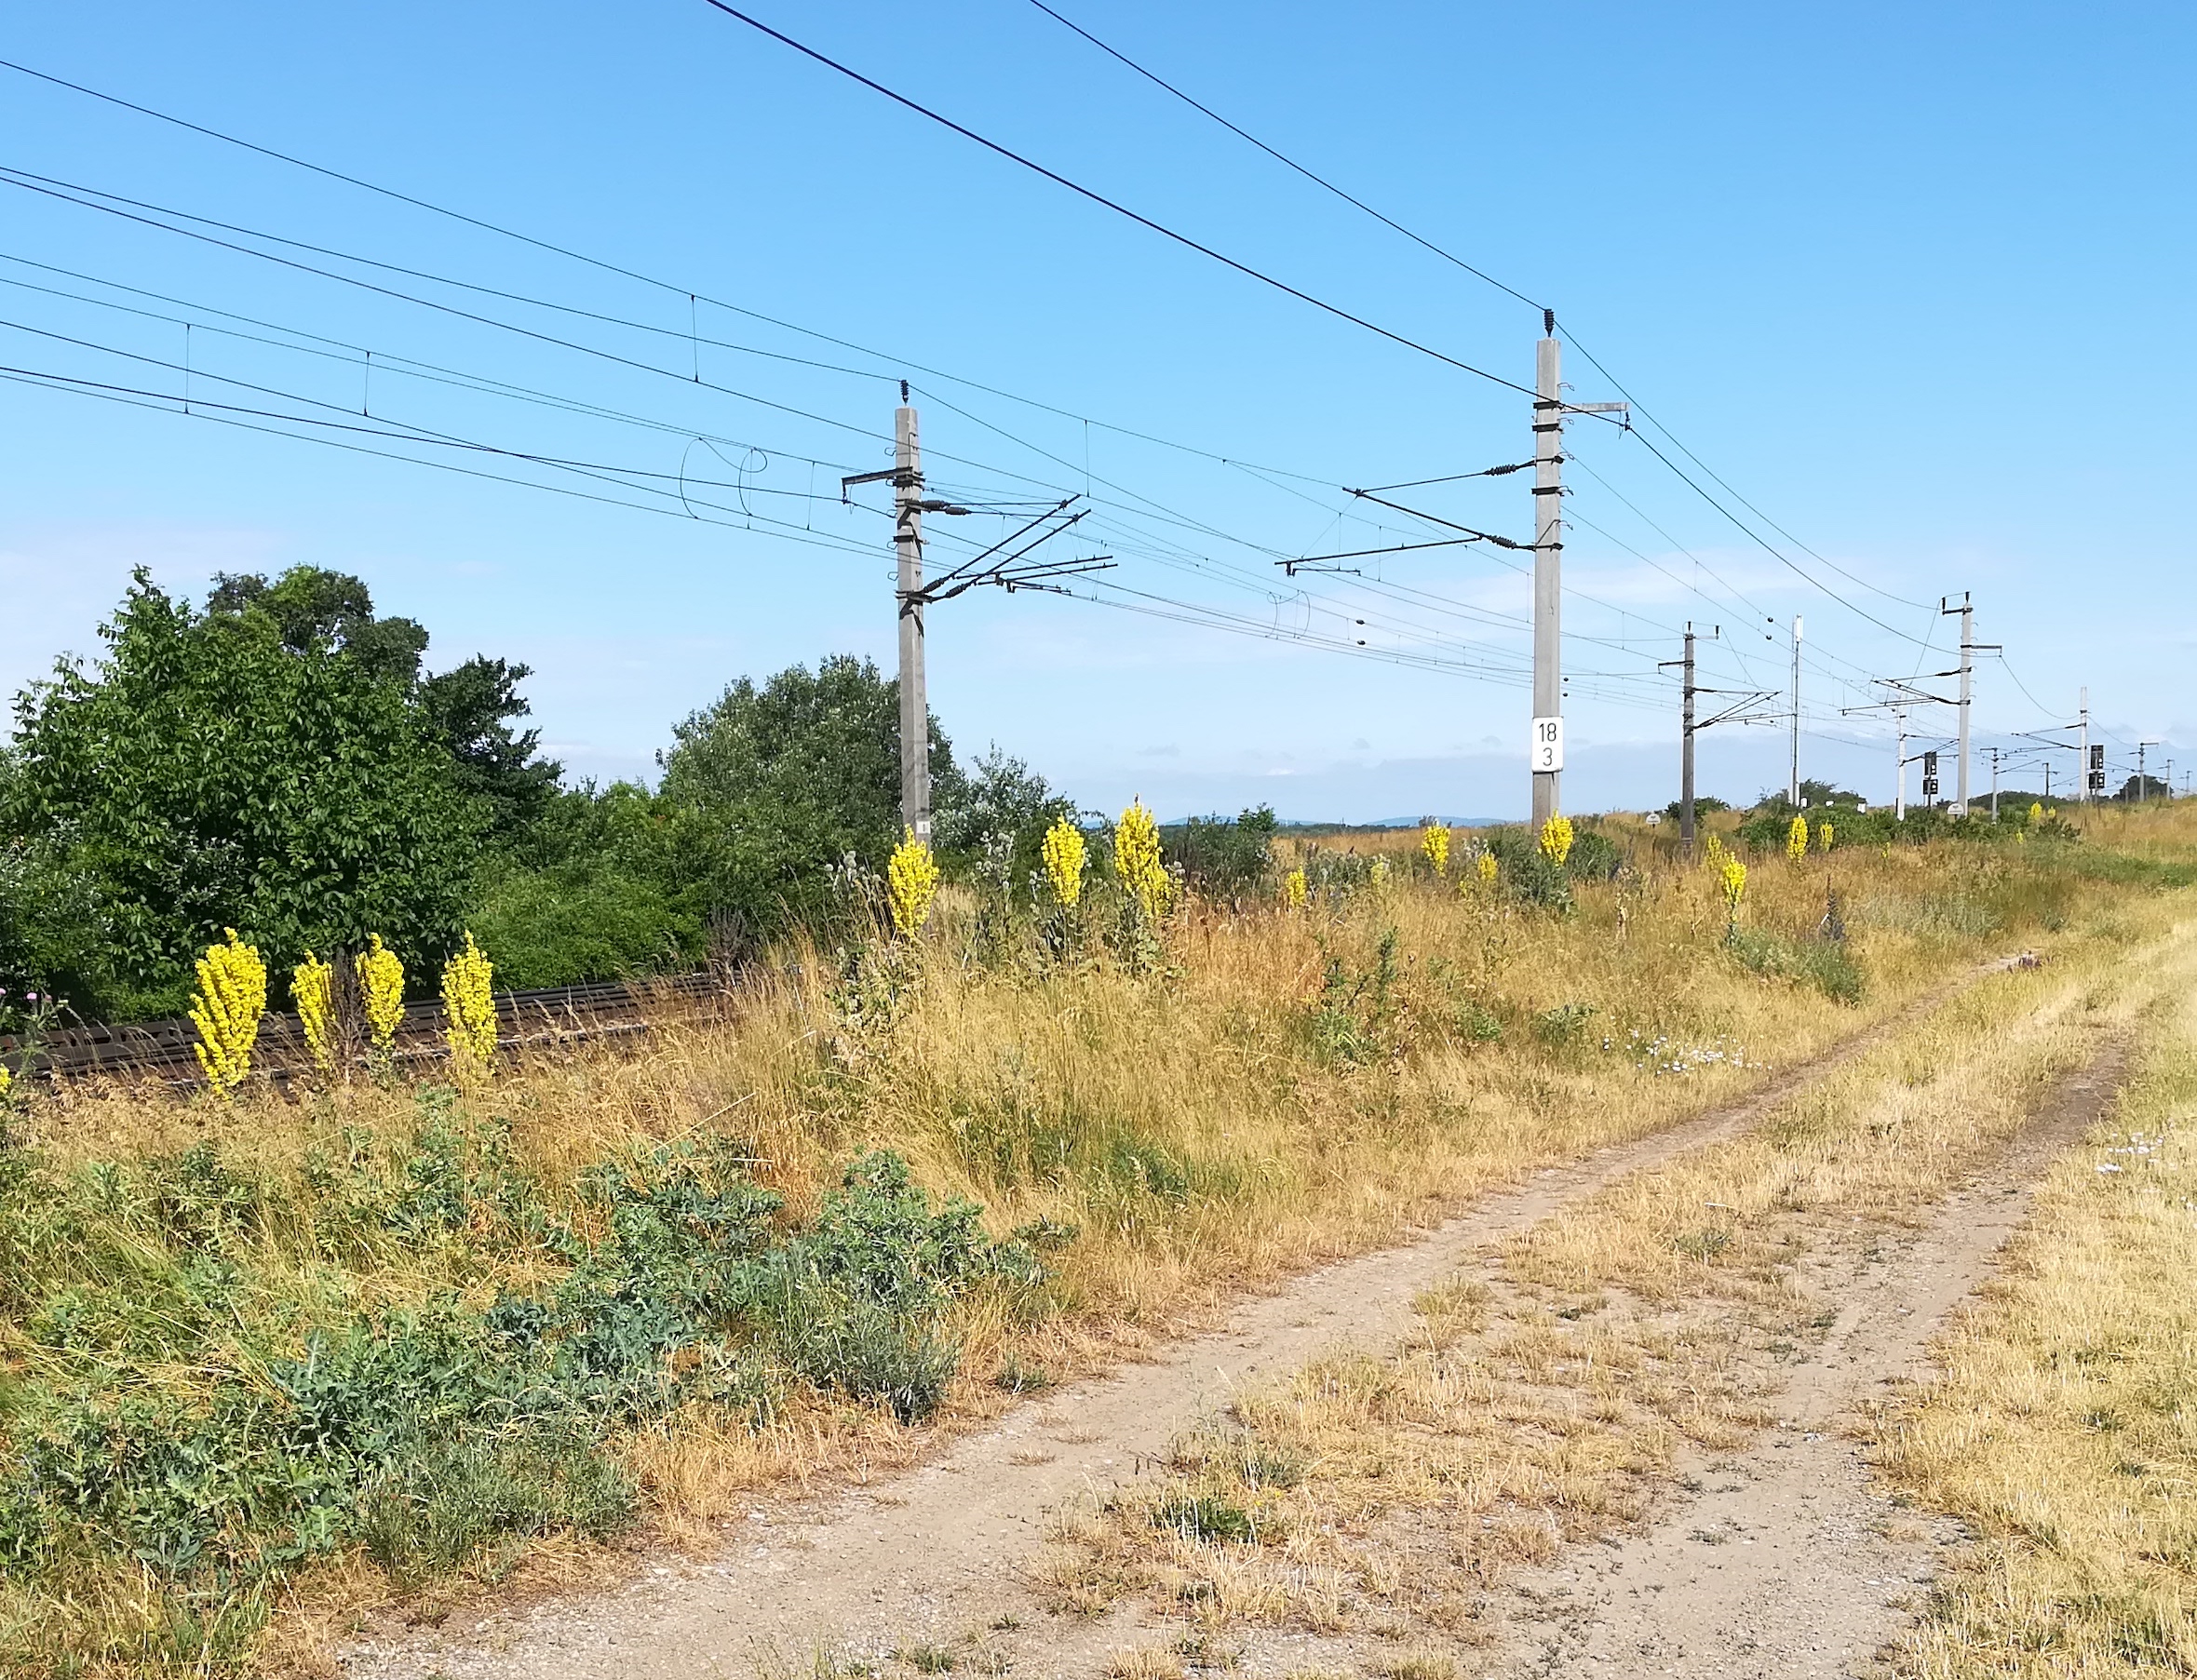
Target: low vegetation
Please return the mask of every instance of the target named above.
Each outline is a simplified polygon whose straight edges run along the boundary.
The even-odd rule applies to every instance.
[[[891,926],[882,880],[842,873],[826,942],[794,940],[751,968],[718,1019],[663,1030],[644,1049],[520,1063],[456,1086],[334,1077],[290,1100],[249,1080],[229,1099],[69,1085],[18,1105],[0,1186],[0,1666],[27,1675],[249,1670],[313,1647],[356,1608],[397,1594],[429,1606],[641,1525],[673,1537],[707,1532],[757,1484],[907,1458],[930,1428],[971,1418],[1201,1317],[1243,1284],[1352,1250],[1553,1159],[1671,1124],[2024,941],[2088,953],[2156,914],[2155,883],[2190,853],[2178,814],[2097,818],[2079,842],[1860,851],[1756,862],[1736,911],[1714,870],[1676,861],[1657,833],[1620,823],[1581,827],[1569,846],[1462,836],[1439,862],[1415,834],[1276,848],[1272,866],[1200,894],[1156,861],[1141,818],[1087,857],[1033,843],[1034,880],[1002,866]],[[1803,950],[1836,943],[1858,985],[1828,988],[1801,967],[1747,961],[1731,928]],[[1195,1488],[1175,1533],[1234,1522]]]
[[[1134,1597],[1164,1623],[1213,1634],[1261,1627],[1316,1636],[1433,1641],[1462,1655],[1491,1637],[1480,1620],[1488,1588],[1513,1569],[1633,1525],[1685,1453],[1730,1453],[1770,1424],[1781,1362],[1828,1326],[1840,1305],[1822,1284],[1989,1159],[2030,1118],[2035,1095],[2163,1006],[2182,1012],[2197,966],[2178,902],[2156,901],[2070,931],[2045,967],[1994,975],[1787,1101],[1742,1136],[1629,1178],[1538,1225],[1508,1245],[1499,1271],[1426,1292],[1400,1348],[1341,1352],[1234,1400],[1226,1416],[1176,1444],[1164,1472],[1068,1521],[1047,1567],[1058,1606],[1089,1614]],[[1987,1517],[2000,1544],[1962,1567],[1926,1645],[1932,1674],[2088,1673],[2117,1646],[2173,1668],[2188,1652],[2189,1523],[2173,1503],[2188,1470],[2190,1208],[2163,1111],[2197,1085],[2187,1044],[2172,1059],[2178,1083],[2115,1123],[2103,1175],[2092,1149],[2062,1174],[2061,1196],[2088,1195],[2084,1249],[2017,1290],[2019,1343],[1987,1324],[1956,1349],[1956,1378],[1903,1432],[1898,1460],[1921,1504]],[[2109,1256],[2126,1271],[2101,1300],[2089,1285]]]

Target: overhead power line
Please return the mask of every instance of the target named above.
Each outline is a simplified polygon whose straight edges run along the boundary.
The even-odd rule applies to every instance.
[[[1311,293],[1141,213],[1038,162],[888,87],[721,0],[704,0],[705,4],[822,65],[1002,157],[1164,237],[1246,276],[1398,345],[1530,398],[1534,390],[1480,367],[1476,367]]]
[[[701,303],[885,364],[892,371],[849,369],[725,341],[699,339],[705,345],[861,376],[891,380],[908,371],[940,380],[1113,434],[1242,470],[1325,484],[1329,475],[1307,473],[1260,463],[1097,417],[760,311],[697,288],[664,278],[375,181],[14,60],[0,59],[0,68],[496,235],[661,291],[673,298]],[[639,322],[620,322],[636,329],[690,340],[698,335]],[[519,300],[585,315],[595,313],[537,299]]]
[[[1045,4],[1045,0],[1031,0],[1037,8],[1125,67],[1231,131],[1282,165],[1434,254],[1537,311],[1546,306],[1394,219],[1261,140]]]
[[[1031,4],[1095,47],[1304,179],[1444,261],[1516,300],[1555,317],[1554,310],[1389,215],[1254,134],[1040,0]],[[1650,413],[1571,331],[1567,322],[1566,334],[1597,370],[1695,465],[1772,529],[1831,571],[1894,602],[1921,611],[1934,610],[1926,603],[1914,601],[1882,588],[1808,547],[1744,497],[1656,417]],[[1686,480],[1694,490],[1810,584],[1880,627],[1891,629],[1807,574],[1741,522],[1697,484]],[[1678,467],[1654,450],[1676,474]]]

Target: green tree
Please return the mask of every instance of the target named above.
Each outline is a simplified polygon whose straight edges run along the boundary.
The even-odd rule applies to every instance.
[[[733,683],[714,706],[693,714],[674,729],[675,746],[659,757],[665,801],[708,815],[723,843],[710,894],[711,910],[758,935],[821,905],[827,869],[847,855],[881,868],[900,834],[897,686],[867,659],[837,654],[821,660],[814,671],[795,665],[758,685],[745,677]],[[929,735],[935,805],[951,807],[962,789],[949,742],[934,719]]]
[[[539,731],[513,728],[531,710],[518,687],[532,672],[528,665],[478,655],[439,675],[421,674],[430,633],[412,618],[376,615],[369,586],[355,575],[299,565],[271,583],[262,574],[218,573],[208,604],[209,618],[263,618],[272,624],[282,647],[294,654],[317,652],[338,654],[368,673],[393,680],[409,690],[457,763],[459,787],[487,802],[492,833],[507,840],[541,818],[563,766],[538,757]]]
[[[80,902],[101,934],[95,949],[18,952],[17,967],[36,965],[87,1013],[146,1012],[181,1007],[197,951],[232,924],[260,947],[274,969],[379,932],[425,973],[457,940],[488,815],[461,787],[455,760],[416,702],[399,660],[370,633],[373,654],[355,658],[345,630],[298,632],[308,616],[217,604],[199,614],[159,590],[141,569],[103,638],[106,652],[91,670],[67,662],[16,698],[12,772],[0,780],[0,824],[50,902]]]
[[[995,745],[964,773],[953,778],[947,800],[935,799],[935,835],[939,851],[958,858],[972,857],[997,835],[1005,835],[1012,840],[1014,866],[1019,872],[1037,867],[1044,834],[1058,819],[1075,820],[1077,813],[1072,800],[1053,789],[1045,778],[1023,760],[1001,751]]]
[[[478,655],[449,671],[425,678],[417,685],[417,699],[427,719],[456,761],[459,786],[485,802],[494,833],[507,839],[524,831],[543,819],[562,773],[562,764],[538,756],[539,729],[514,730],[511,720],[526,716],[530,708],[517,688],[532,672],[528,665]]]

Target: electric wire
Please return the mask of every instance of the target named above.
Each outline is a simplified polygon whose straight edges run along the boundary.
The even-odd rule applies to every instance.
[[[702,0],[707,5],[824,66],[991,152],[1085,198],[1244,276],[1396,344],[1476,377],[1529,396],[1537,395],[1529,387],[1453,356],[1319,297],[1221,251],[1082,184],[897,91],[721,0]]]

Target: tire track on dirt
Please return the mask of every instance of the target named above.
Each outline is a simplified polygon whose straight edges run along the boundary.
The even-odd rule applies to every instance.
[[[1491,1196],[1408,1243],[1320,1269],[1236,1308],[1223,1329],[1167,1344],[1146,1362],[1065,1387],[950,1444],[929,1463],[877,1484],[797,1502],[761,1501],[718,1556],[705,1562],[667,1559],[649,1575],[608,1591],[465,1619],[461,1627],[407,1632],[355,1645],[339,1659],[344,1673],[359,1680],[667,1680],[809,1669],[817,1653],[848,1650],[883,1654],[925,1641],[944,1641],[1030,1610],[1026,1573],[1063,1500],[1125,1480],[1238,1387],[1280,1377],[1341,1344],[1389,1345],[1409,1327],[1413,1297],[1453,1274],[1464,1254],[1529,1228],[1566,1204],[1741,1133],[1802,1089],[1867,1053],[1982,977],[2024,962],[2014,957],[1985,965],[1740,1098],[1678,1126],[1540,1172],[1520,1188]]]
[[[1485,1672],[1520,1676],[1716,1676],[1718,1680],[1812,1680],[1882,1673],[1880,1655],[1907,1628],[1934,1572],[1937,1549],[1963,1538],[1955,1525],[1906,1514],[1872,1485],[1863,1446],[1840,1425],[1890,1397],[1895,1386],[1928,1374],[1930,1342],[1994,1268],[1999,1249],[2027,1216],[2036,1186],[2054,1161],[2101,1119],[2123,1078],[2128,1045],[2110,1043],[2083,1070],[2060,1081],[2007,1150],[1947,1199],[1927,1229],[1878,1266],[1861,1265],[1836,1282],[1846,1302],[1822,1344],[1786,1384],[1775,1430],[1743,1453],[1695,1456],[1678,1472],[1698,1493],[1668,1505],[1650,1530],[1593,1548],[1512,1581],[1506,1657]]]

